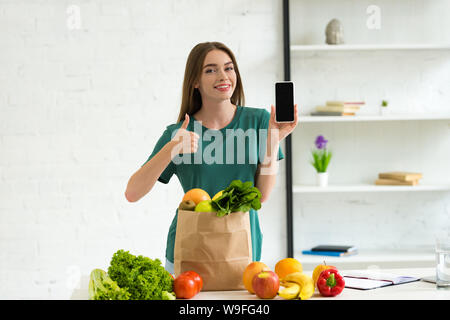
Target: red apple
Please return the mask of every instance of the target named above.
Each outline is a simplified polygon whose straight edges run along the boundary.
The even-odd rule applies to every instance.
[[[256,295],[260,298],[265,299],[271,299],[276,296],[279,289],[279,279],[278,275],[274,272],[270,271],[263,271],[254,276],[252,282],[252,286],[254,290]]]

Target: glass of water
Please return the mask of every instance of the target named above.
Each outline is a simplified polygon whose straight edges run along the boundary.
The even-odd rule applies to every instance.
[[[450,238],[449,234],[444,236],[438,236],[436,239],[436,285],[437,289],[446,289],[450,290]]]

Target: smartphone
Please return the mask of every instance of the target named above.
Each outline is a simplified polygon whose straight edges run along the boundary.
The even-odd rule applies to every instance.
[[[290,81],[285,81],[281,82],[275,82],[275,93],[276,101],[275,105],[276,113],[275,117],[277,122],[294,122],[294,83]]]

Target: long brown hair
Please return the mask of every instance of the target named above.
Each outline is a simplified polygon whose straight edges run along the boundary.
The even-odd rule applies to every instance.
[[[206,56],[209,52],[215,49],[221,50],[228,54],[232,61],[234,66],[234,70],[236,74],[236,87],[230,100],[232,104],[243,106],[245,102],[243,87],[239,71],[235,57],[232,51],[222,43],[218,42],[204,42],[196,45],[191,51],[187,59],[182,90],[182,98],[180,110],[177,122],[183,121],[185,117],[185,114],[192,115],[202,108],[202,104],[201,95],[198,89],[194,87],[194,84],[200,80],[201,73],[203,68],[203,64]]]

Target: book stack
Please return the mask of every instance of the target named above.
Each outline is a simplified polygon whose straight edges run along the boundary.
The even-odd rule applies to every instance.
[[[378,178],[375,182],[376,185],[404,185],[413,186],[417,185],[422,177],[422,173],[408,172],[386,172],[384,173],[379,173]]]
[[[357,111],[359,111],[362,106],[365,105],[365,102],[337,101],[326,101],[326,106],[316,106],[315,111],[310,114],[313,116],[354,116]]]
[[[353,255],[357,253],[357,248],[354,246],[329,245],[320,245],[315,247],[314,247],[309,250],[303,250],[302,253],[303,254],[313,255],[332,256],[338,257],[345,256]]]

